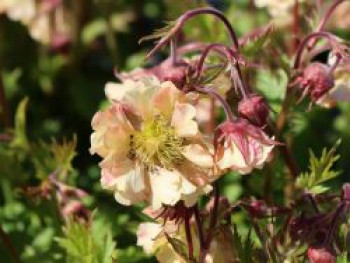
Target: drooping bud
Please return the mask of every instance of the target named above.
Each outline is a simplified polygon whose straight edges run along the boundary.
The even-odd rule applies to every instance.
[[[253,217],[258,218],[265,218],[278,215],[285,214],[291,211],[289,209],[285,207],[281,207],[272,205],[272,206],[267,204],[264,200],[253,200],[249,202],[243,202],[242,205],[247,212]]]
[[[308,253],[308,258],[310,261],[310,263],[334,263],[336,262],[336,258],[334,254],[334,253],[331,252],[330,249],[323,247],[315,247],[311,246],[308,248],[307,255]]]
[[[182,89],[185,84],[186,80],[186,76],[188,68],[188,66],[184,61],[179,65],[173,65],[171,59],[167,59],[160,64],[151,68],[147,69],[138,69],[133,71],[129,73],[117,73],[117,77],[123,81],[130,79],[136,81],[146,77],[153,76],[157,77],[161,81],[170,81],[175,84],[178,89]]]
[[[324,64],[316,62],[309,65],[304,71],[300,81],[301,87],[303,93],[303,97],[308,94],[310,94],[312,101],[316,101],[329,91],[334,85],[334,79],[330,67]]]
[[[246,98],[244,98],[239,102],[238,107],[239,114],[243,117],[247,119],[253,124],[260,127],[265,125],[268,117],[269,115],[269,107],[265,100],[266,99],[261,96],[256,94],[253,94]]]
[[[215,135],[214,142],[215,152],[216,150],[215,156],[217,164],[220,169],[232,169],[237,171],[242,174],[250,173],[255,168],[261,168],[271,155],[272,149],[277,143],[273,139],[268,137],[261,128],[253,125],[244,119],[238,119],[237,121],[233,122],[228,121],[220,125],[217,129]]]

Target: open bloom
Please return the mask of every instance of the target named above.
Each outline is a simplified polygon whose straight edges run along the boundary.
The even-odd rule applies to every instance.
[[[181,199],[187,207],[194,205],[199,196],[211,190],[209,183],[215,179],[213,171],[213,159],[210,144],[204,140],[199,132],[197,124],[194,119],[196,115],[195,107],[188,103],[185,95],[180,92],[171,82],[160,82],[155,78],[145,78],[138,81],[127,80],[120,84],[108,83],[105,89],[106,95],[113,104],[104,111],[97,112],[93,118],[92,125],[94,132],[91,136],[91,154],[97,153],[104,159],[100,164],[102,171],[101,183],[104,188],[113,190],[117,201],[125,205],[129,205],[142,201],[148,201],[154,209],[158,209],[165,205],[174,205]]]
[[[220,169],[232,169],[242,174],[250,173],[255,168],[262,168],[265,162],[267,161],[276,142],[265,134],[262,129],[251,124],[246,119],[240,119],[234,122],[227,122],[218,127],[215,138],[216,158],[217,164]]]

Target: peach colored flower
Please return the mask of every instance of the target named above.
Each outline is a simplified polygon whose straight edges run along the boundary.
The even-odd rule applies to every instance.
[[[186,239],[184,227],[183,225],[178,226],[172,221],[166,221],[166,224],[154,223],[144,223],[140,224],[137,233],[137,245],[141,246],[147,254],[154,254],[160,263],[184,263],[188,262],[183,256],[178,254],[167,239],[167,235],[170,238],[175,238],[186,246]],[[205,263],[225,263],[234,262],[233,260],[235,256],[230,243],[229,236],[230,231],[225,231],[224,229],[220,229],[216,234],[211,243],[210,249],[204,260]],[[191,230],[195,256],[199,254],[199,246],[198,239],[194,225],[192,223]]]
[[[105,111],[97,112],[92,121],[93,134],[91,136],[91,153],[100,155],[103,159],[101,163],[101,183],[104,188],[114,191],[116,200],[125,205],[130,205],[142,201],[148,201],[154,209],[160,209],[163,204],[172,206],[182,199],[187,207],[195,204],[199,196],[212,190],[209,183],[217,178],[213,172],[214,164],[211,152],[212,146],[204,140],[199,131],[195,120],[196,110],[187,100],[186,96],[179,91],[171,82],[160,82],[155,78],[145,78],[138,81],[127,80],[120,84],[114,83],[107,83],[105,90],[107,96],[112,103]]]
[[[227,122],[223,124],[218,128],[215,140],[216,150],[216,162],[220,169],[231,169],[242,174],[250,173],[255,168],[262,168],[265,162],[268,160],[273,148],[276,143],[265,134],[262,129],[251,124],[246,119],[240,119],[235,122]]]

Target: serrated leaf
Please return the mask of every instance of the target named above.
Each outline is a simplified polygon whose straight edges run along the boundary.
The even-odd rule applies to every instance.
[[[65,237],[55,238],[61,248],[62,247],[67,253],[68,263],[113,263],[113,255],[115,252],[115,243],[112,238],[110,227],[109,225],[104,223],[96,225],[93,220],[92,225],[84,222],[76,221],[69,219],[64,229]]]
[[[338,176],[341,173],[338,171],[333,171],[332,167],[337,160],[339,159],[339,155],[336,155],[336,149],[340,143],[339,139],[334,146],[329,150],[323,149],[321,157],[317,158],[314,153],[310,149],[309,172],[303,173],[299,176],[296,182],[297,187],[304,190],[315,194],[319,194],[327,191],[329,189],[322,184]]]
[[[242,46],[242,53],[246,56],[253,56],[257,54],[259,52],[261,52],[261,50],[269,41],[273,32],[274,28],[272,24],[265,27],[251,35],[246,38]]]
[[[262,93],[269,103],[274,112],[279,112],[281,109],[282,101],[284,100],[286,87],[288,82],[288,76],[284,70],[280,69],[281,70],[273,71],[261,70],[257,72],[257,76],[256,85],[257,90]]]

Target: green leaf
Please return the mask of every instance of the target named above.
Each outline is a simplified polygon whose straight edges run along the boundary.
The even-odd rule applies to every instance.
[[[332,167],[337,160],[339,159],[339,155],[336,155],[336,150],[339,145],[341,141],[339,139],[334,146],[329,150],[323,149],[321,157],[317,158],[314,153],[310,149],[309,172],[303,173],[299,176],[296,182],[297,187],[311,193],[318,194],[325,192],[329,189],[322,184],[338,176],[341,173],[338,171],[333,171]]]
[[[12,146],[21,148],[26,149],[28,149],[29,145],[28,144],[28,140],[26,134],[26,113],[29,99],[27,98],[29,97],[25,97],[20,103],[17,108],[15,116],[15,122],[14,139],[12,143]]]
[[[284,70],[280,69],[281,70],[273,71],[261,70],[257,72],[257,76],[256,85],[257,90],[261,92],[268,101],[273,111],[278,112],[281,110],[282,101],[284,100],[286,87],[288,82],[288,76]]]
[[[67,252],[67,263],[113,263],[113,255],[115,252],[115,243],[113,240],[111,232],[110,225],[97,221],[97,223],[93,221],[88,223],[77,221],[70,219],[65,226],[64,231],[65,236],[56,239],[60,247],[61,247]]]

